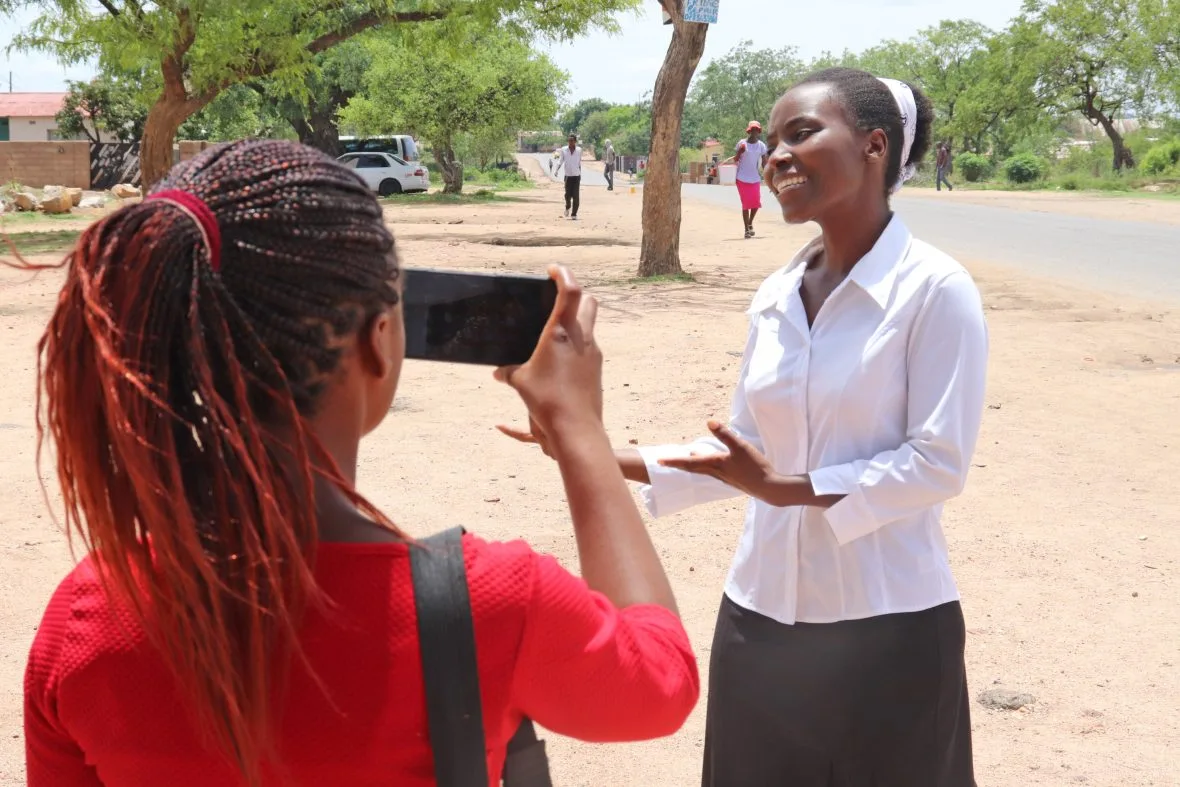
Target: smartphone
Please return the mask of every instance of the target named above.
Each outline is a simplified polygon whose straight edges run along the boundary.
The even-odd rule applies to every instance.
[[[406,359],[498,366],[523,364],[530,358],[555,305],[557,293],[556,283],[548,276],[506,275],[408,268],[403,270],[403,309],[406,339]]]

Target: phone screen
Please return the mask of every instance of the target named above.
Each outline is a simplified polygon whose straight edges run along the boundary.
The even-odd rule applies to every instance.
[[[555,304],[557,291],[555,282],[549,277],[471,273],[404,268],[403,308],[406,337],[406,358],[498,366],[522,364],[530,358]]]

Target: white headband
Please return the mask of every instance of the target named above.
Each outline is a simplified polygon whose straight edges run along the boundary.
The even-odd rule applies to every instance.
[[[901,164],[897,182],[891,187],[891,192],[895,193],[901,189],[904,184],[916,174],[916,167],[911,164],[907,164],[916,135],[918,113],[915,99],[911,88],[903,82],[893,79],[879,78],[881,82],[888,87],[900,111],[903,129],[903,143],[900,160]]]

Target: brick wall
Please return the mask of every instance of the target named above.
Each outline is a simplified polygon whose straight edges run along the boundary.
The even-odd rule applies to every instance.
[[[50,185],[88,189],[90,185],[89,143],[83,141],[62,141],[58,142],[0,142],[0,182],[8,183],[14,181],[30,187],[39,188]]]
[[[178,145],[179,153],[177,161],[186,161],[191,159],[207,148],[217,143],[202,141],[186,141],[180,141]]]

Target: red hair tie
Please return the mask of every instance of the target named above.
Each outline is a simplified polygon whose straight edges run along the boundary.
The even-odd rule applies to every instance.
[[[165,190],[151,194],[145,199],[164,201],[180,209],[194,221],[200,231],[204,245],[209,254],[211,268],[216,272],[220,271],[221,257],[221,234],[216,218],[209,206],[199,197],[189,192],[175,190]]]

